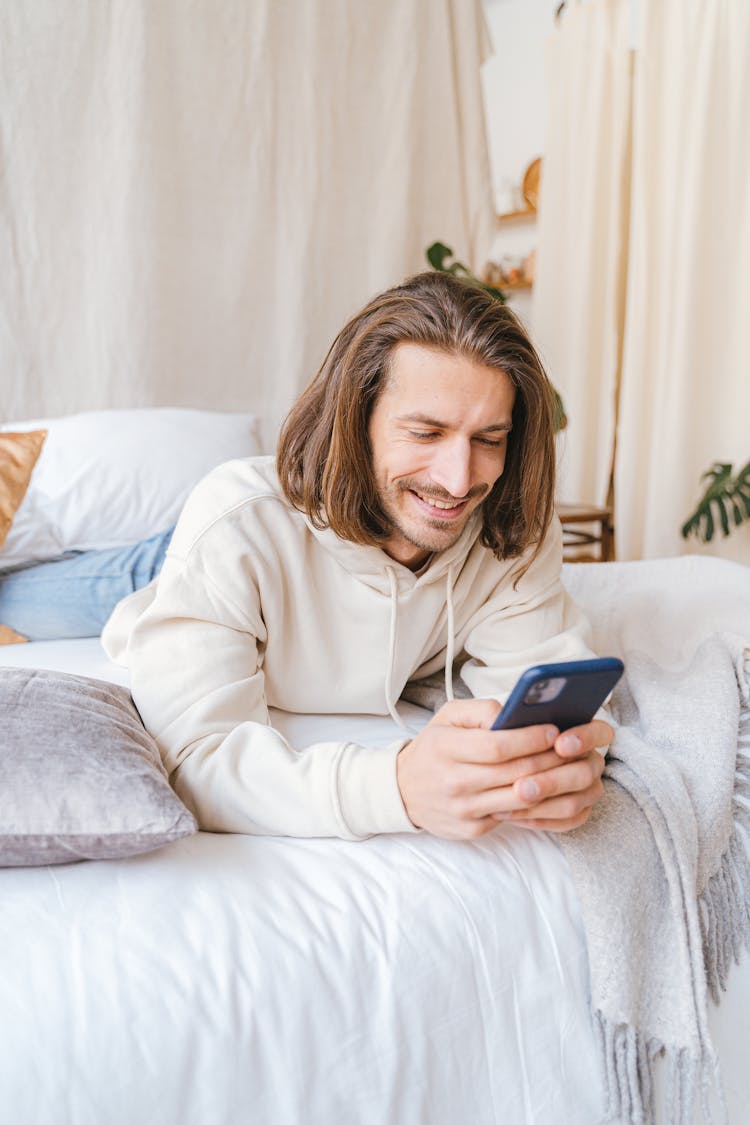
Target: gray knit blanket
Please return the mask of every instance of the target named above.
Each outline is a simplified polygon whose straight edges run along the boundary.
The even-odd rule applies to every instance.
[[[627,670],[609,705],[618,730],[607,758],[604,795],[585,826],[560,838],[580,899],[589,952],[592,1012],[605,1067],[610,1119],[647,1123],[656,1120],[654,1062],[662,1055],[666,1064],[665,1102],[657,1117],[671,1125],[693,1123],[697,1105],[710,1122],[709,1095],[713,1084],[721,1096],[720,1072],[708,1029],[708,996],[718,1003],[732,963],[750,943],[750,865],[745,834],[750,828],[750,759],[738,751],[739,741],[750,750],[750,569],[729,562],[693,557],[652,562],[566,568],[565,584],[592,621],[594,650],[623,658]]]
[[[750,944],[750,865],[746,832],[750,831],[750,758],[737,751],[742,744],[750,755],[750,568],[702,556],[646,562],[565,566],[564,584],[590,618],[594,651],[623,658],[626,671],[609,705],[617,730],[604,774],[604,794],[584,827],[558,838],[571,869],[580,901],[589,954],[592,1016],[602,1058],[610,1121],[692,1125],[697,1111],[710,1123],[709,1096],[713,1087],[722,1106],[720,1068],[708,1030],[708,997],[718,1002],[731,965]],[[439,705],[445,697],[436,681],[410,687],[404,697],[427,706]],[[662,1058],[664,1104],[657,1107],[655,1065]]]

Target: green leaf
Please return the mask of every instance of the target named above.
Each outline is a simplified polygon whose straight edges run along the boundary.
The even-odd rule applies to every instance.
[[[447,264],[447,260],[453,255],[453,249],[440,242],[435,242],[426,251],[427,260],[433,268],[441,272],[445,272],[468,279],[480,284],[463,263],[456,260],[452,264]]]
[[[690,537],[690,535],[698,533],[699,517],[694,515],[682,525],[681,532],[682,537],[686,539]]]
[[[453,255],[453,250],[439,241],[434,243],[427,249],[426,254],[429,264],[435,269],[439,271],[445,270],[444,264],[445,260]]]
[[[559,432],[567,426],[568,420],[563,401],[558,391],[553,388],[554,394],[553,421],[553,425],[555,433]]]
[[[732,505],[733,512],[734,526],[740,526],[744,519],[744,514],[738,500],[735,496],[730,496],[729,498]]]
[[[700,481],[705,483],[704,492],[694,511],[682,526],[681,533],[684,539],[694,535],[706,542],[710,542],[715,534],[717,517],[724,536],[728,536],[733,528],[750,519],[750,461],[733,476],[733,467],[731,463],[715,462],[702,476]],[[730,523],[730,510],[732,518]]]
[[[722,529],[724,536],[729,536],[730,528],[729,522],[725,499],[723,495],[720,494],[716,496],[716,506],[718,510]]]
[[[429,263],[433,268],[441,272],[445,272],[478,285],[483,288],[490,289],[473,275],[465,264],[457,260],[447,265],[447,261],[453,254],[453,249],[440,242],[435,242],[426,250],[426,256]]]

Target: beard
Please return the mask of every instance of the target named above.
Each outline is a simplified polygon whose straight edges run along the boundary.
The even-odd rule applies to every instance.
[[[443,550],[453,545],[460,537],[471,515],[490,491],[488,485],[477,485],[465,496],[457,498],[432,484],[423,486],[418,480],[404,479],[381,489],[379,497],[380,504],[393,534],[397,535],[417,549],[432,553]],[[413,516],[409,510],[410,500],[407,495],[413,491],[431,499],[446,502],[466,502],[466,508],[460,517],[450,522],[436,516],[431,518],[429,513],[414,511]]]

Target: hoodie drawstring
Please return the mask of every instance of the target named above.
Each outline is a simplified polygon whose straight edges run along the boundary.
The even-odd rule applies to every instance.
[[[389,643],[384,689],[389,714],[400,727],[412,733],[416,733],[399,715],[392,697],[392,681],[396,650],[398,611],[398,586],[394,568],[387,566],[386,570],[388,575],[390,591],[390,620]],[[446,699],[451,702],[454,698],[453,685],[453,665],[455,650],[453,589],[453,568],[451,564],[448,568],[446,586],[447,626],[447,634],[445,668],[445,685]]]
[[[397,634],[398,594],[397,581],[394,568],[387,566],[386,570],[389,578],[390,594],[390,626],[389,645],[385,681],[385,690],[386,702],[389,713],[395,722],[405,730],[409,729],[399,714],[392,699],[392,675],[395,658]]]
[[[454,697],[452,681],[453,677],[453,666],[455,643],[454,622],[453,587],[453,566],[449,565],[447,574],[446,589],[447,619],[447,635],[445,669],[445,688],[447,701],[452,701]]]

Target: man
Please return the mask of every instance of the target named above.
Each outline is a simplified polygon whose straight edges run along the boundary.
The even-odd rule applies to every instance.
[[[103,632],[104,649],[130,666],[132,694],[145,724],[156,738],[176,789],[207,830],[354,838],[420,828],[445,837],[474,838],[508,820],[562,832],[582,824],[601,792],[602,755],[613,731],[600,719],[564,734],[549,726],[495,733],[488,729],[520,672],[531,663],[586,656],[585,623],[560,586],[561,532],[553,513],[554,465],[551,389],[535,351],[514,315],[479,289],[439,273],[425,273],[381,295],[345,326],[283,427],[276,458],[255,458],[220,466],[197,487],[182,512],[158,580],[121,603]],[[332,740],[296,750],[269,724],[269,706],[300,713],[389,713],[403,726],[395,704],[408,682],[428,676],[444,668],[448,701],[418,735],[406,733],[385,749]],[[461,677],[475,699],[451,700],[452,670],[460,655]]]

